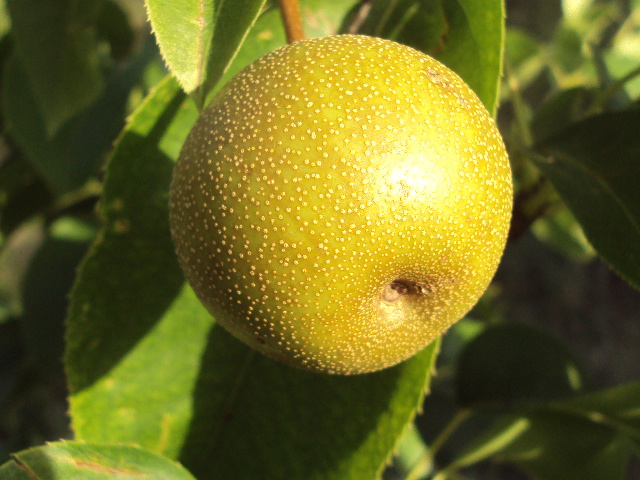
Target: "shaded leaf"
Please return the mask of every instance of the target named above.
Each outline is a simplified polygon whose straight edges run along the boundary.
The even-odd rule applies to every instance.
[[[19,154],[8,156],[0,165],[0,232],[6,236],[35,214],[44,210],[53,200],[51,193],[44,182],[39,176],[31,164]]]
[[[543,409],[525,415],[506,417],[490,430],[476,440],[473,446],[446,470],[453,470],[489,458],[494,460],[516,464],[537,478],[548,480],[609,480],[622,479],[629,457],[629,449],[625,439],[615,431],[596,423],[573,416]]]
[[[582,384],[580,369],[562,343],[540,330],[526,325],[516,324],[503,324],[486,329],[469,343],[462,352],[457,365],[456,386],[458,401],[463,407],[472,408],[511,409],[530,405],[571,395],[581,388]]]
[[[47,137],[51,137],[65,122],[92,103],[100,93],[104,84],[99,64],[98,45],[94,23],[100,4],[99,0],[7,0],[12,26],[12,36],[18,57],[25,73],[26,79],[32,92],[35,105],[43,119],[43,126]]]
[[[111,49],[111,55],[116,59],[122,59],[126,56],[131,53],[135,38],[135,34],[130,24],[127,15],[120,5],[114,0],[102,0],[96,23],[97,34],[108,42]]]
[[[170,70],[187,93],[192,94],[198,105],[202,107],[206,97],[220,79],[236,54],[244,38],[263,7],[265,0],[246,0],[239,2],[220,0],[183,0],[168,2],[161,0],[146,0],[149,18],[151,22],[163,56]]]
[[[3,86],[3,108],[9,133],[24,150],[27,157],[34,167],[46,182],[50,189],[57,194],[65,193],[80,187],[95,170],[95,164],[87,159],[73,159],[69,154],[70,147],[69,132],[59,133],[52,139],[47,131],[46,120],[42,117],[35,97],[29,86],[28,79],[17,58],[13,57],[8,60],[4,73]]]
[[[8,131],[53,192],[60,194],[77,189],[96,173],[106,153],[122,125],[129,93],[138,80],[144,67],[154,53],[153,46],[150,42],[130,64],[114,73],[99,98],[81,113],[68,121],[52,137],[47,131],[46,121],[40,113],[34,93],[29,85],[28,79],[22,65],[15,56],[10,58],[4,72],[3,91],[3,108]]]
[[[533,137],[535,142],[541,142],[555,135],[565,128],[569,127],[573,123],[583,118],[586,110],[594,96],[595,91],[582,87],[576,87],[566,90],[562,90],[537,107],[530,126],[532,131]]]
[[[584,70],[581,74],[593,75],[592,69],[584,68],[586,59],[584,53],[584,34],[573,28],[565,24],[558,28],[550,45],[550,49],[549,54],[558,71],[554,72],[563,81],[563,76],[577,71]]]
[[[217,326],[211,334],[198,385],[192,427],[181,456],[182,461],[200,478],[232,478],[348,479],[378,478],[399,437],[413,417],[423,397],[436,350],[435,344],[401,365],[377,373],[349,377],[321,375],[292,369],[253,352],[233,339]]]
[[[580,225],[572,214],[565,205],[559,205],[550,213],[536,221],[532,226],[532,231],[536,237],[559,252],[568,257],[578,261],[583,260],[592,260],[596,253],[588,242]]]
[[[22,297],[24,278],[34,257],[40,248],[45,238],[44,228],[42,219],[36,218],[22,224],[5,239],[0,250],[0,323],[17,316],[22,312]]]
[[[151,478],[159,480],[195,480],[191,474],[178,464],[160,456],[136,447],[125,445],[90,444],[78,442],[62,441],[23,451],[13,455],[13,459],[0,467],[0,480],[106,480],[116,478],[122,480],[137,480],[141,478]]]
[[[607,263],[632,285],[640,289],[640,191],[637,187],[640,177],[640,135],[640,109],[599,115],[573,124],[536,147],[547,156],[535,158],[536,164],[549,179],[581,225],[588,239],[595,249]]]
[[[90,442],[132,442],[181,460],[200,478],[275,478],[326,479],[373,478],[379,472],[420,404],[430,375],[437,343],[401,365],[378,373],[351,377],[327,376],[296,370],[255,353],[217,326],[187,286],[177,264],[169,232],[167,196],[172,165],[196,113],[191,102],[185,102],[175,81],[165,80],[132,117],[109,164],[101,210],[106,224],[84,263],[74,289],[69,317],[67,367],[71,389],[72,422],[77,437]]]
[[[509,71],[509,75],[513,77],[518,83],[519,88],[522,90],[536,79],[546,66],[544,58],[542,54],[543,50],[537,39],[525,31],[512,27],[507,29],[505,41],[505,56]]]
[[[69,217],[64,217],[57,220],[49,229],[49,234],[32,260],[24,279],[22,324],[24,329],[24,340],[29,352],[31,359],[35,361],[39,368],[51,376],[58,373],[62,379],[62,359],[64,347],[64,320],[68,306],[68,296],[75,277],[77,267],[86,252],[89,242],[94,235],[90,226],[76,219]]]
[[[636,382],[552,403],[519,415],[507,415],[479,437],[467,448],[464,454],[446,468],[449,472],[488,458],[515,463],[538,478],[553,480],[581,480],[585,478],[596,480],[622,479],[630,454],[630,446],[638,450],[640,438],[640,383]]]
[[[0,456],[4,461],[10,453],[23,447],[15,445],[23,441],[25,435],[15,431],[23,425],[15,417],[16,410],[10,411],[12,396],[24,394],[20,391],[21,381],[24,377],[25,350],[22,338],[22,331],[19,321],[0,322],[0,357],[3,367],[0,371],[0,400],[3,406],[2,418],[3,426],[3,434],[6,439],[0,447]],[[14,414],[8,423],[6,417],[12,413]],[[24,403],[24,397],[19,399]]]
[[[393,2],[382,0],[375,0],[364,5],[361,3],[356,5],[346,18],[342,28],[342,33],[357,33],[387,38],[402,43],[429,54],[435,56],[442,50],[447,39],[448,28],[442,1],[438,0],[401,0]]]
[[[556,406],[556,410],[583,417],[597,423],[606,425],[623,433],[638,446],[640,446],[640,382],[634,382],[567,400]]]
[[[360,33],[388,38],[413,47],[437,58],[461,76],[472,88],[490,112],[495,113],[502,62],[504,26],[503,0],[494,0],[479,2],[472,0],[402,0],[394,2],[383,0],[370,2],[371,9],[359,26],[358,31]],[[358,5],[344,24],[344,29],[354,26],[354,22],[360,8]]]
[[[6,4],[6,0],[0,1],[0,37],[4,36],[10,31],[11,27],[11,21],[8,14]]]

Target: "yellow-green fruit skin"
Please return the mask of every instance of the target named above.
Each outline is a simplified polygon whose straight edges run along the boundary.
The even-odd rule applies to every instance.
[[[203,111],[189,135],[175,167],[170,194],[170,222],[177,255],[190,285],[217,322],[245,343],[271,357],[302,368],[334,374],[357,374],[386,368],[414,355],[467,313],[487,287],[496,270],[505,245],[512,209],[512,187],[509,161],[496,125],[478,98],[457,75],[431,57],[394,42],[365,36],[341,35],[293,43],[266,55],[237,75]]]

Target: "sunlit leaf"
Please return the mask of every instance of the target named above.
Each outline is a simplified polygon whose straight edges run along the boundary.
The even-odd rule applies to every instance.
[[[261,14],[253,27],[249,32],[237,55],[222,79],[219,86],[223,85],[243,68],[263,55],[285,44],[286,38],[280,12],[274,7]],[[300,0],[305,34],[309,38],[331,35],[337,33],[343,17],[349,9],[358,0]]]
[[[170,79],[162,83],[131,118],[108,165],[101,210],[105,225],[82,267],[75,286],[68,321],[67,371],[70,383],[72,424],[78,439],[96,442],[134,442],[154,452],[180,459],[198,478],[235,478],[346,479],[373,478],[381,471],[397,440],[415,414],[428,384],[438,342],[401,365],[378,373],[348,377],[320,375],[293,369],[257,354],[216,325],[184,281],[176,260],[169,232],[167,195],[172,166],[196,113],[192,102],[185,101],[176,82]]]
[[[146,0],[149,16],[163,56],[170,70],[187,93],[192,94],[198,105],[202,106],[207,95],[219,80],[233,59],[249,29],[262,9],[266,0],[246,0],[239,2],[220,0],[180,0],[169,2],[161,0]]]
[[[105,445],[76,442],[58,442],[16,453],[11,460],[0,467],[0,480],[107,480],[111,479],[126,480],[137,480],[141,478],[152,478],[156,480],[195,480],[193,476],[178,464],[155,454],[133,446],[123,445]]]

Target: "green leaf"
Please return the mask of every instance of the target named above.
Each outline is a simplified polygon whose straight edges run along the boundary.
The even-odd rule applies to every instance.
[[[425,476],[431,472],[433,465],[424,461],[425,458],[429,458],[429,449],[424,440],[421,433],[414,424],[404,434],[398,447],[398,452],[394,458],[393,466],[404,472],[409,472],[415,469],[419,470],[420,475]],[[415,467],[420,463],[420,468]]]
[[[557,134],[563,130],[584,117],[588,106],[592,101],[595,95],[595,91],[582,87],[576,87],[565,90],[562,90],[545,101],[535,109],[536,111],[531,123],[531,129],[535,142],[541,142]]]
[[[97,18],[96,25],[97,32],[100,37],[106,39],[111,49],[111,55],[116,59],[121,60],[131,53],[135,39],[135,34],[130,24],[127,15],[121,6],[114,0],[102,0],[99,14]]]
[[[581,480],[585,478],[596,480],[622,479],[632,446],[637,451],[640,445],[640,381],[560,401],[530,411],[522,415],[509,415],[504,417],[469,446],[464,454],[446,468],[449,472],[488,458],[515,463],[539,478],[554,480]]]
[[[488,328],[466,345],[459,358],[456,375],[456,387],[459,404],[464,407],[471,408],[509,409],[526,406],[568,396],[575,393],[582,385],[580,368],[565,347],[559,341],[542,331],[526,325],[514,324],[504,324]]]
[[[199,478],[255,478],[328,479],[375,478],[422,401],[433,365],[437,342],[413,358],[396,367],[378,373],[351,377],[327,376],[296,370],[255,353],[217,326],[184,282],[173,252],[168,223],[167,195],[172,165],[196,113],[193,105],[180,94],[178,85],[170,79],[162,83],[132,117],[108,166],[101,211],[106,224],[82,267],[74,289],[68,321],[67,369],[70,383],[72,424],[77,438],[94,442],[133,442],[155,452],[179,459]]]
[[[29,269],[33,258],[37,253],[45,238],[44,223],[42,219],[37,217],[24,222],[5,238],[0,249],[0,324],[12,318],[17,317],[22,313],[23,303],[24,279]]]
[[[387,38],[404,44],[429,54],[436,56],[442,49],[446,41],[447,23],[442,0],[401,0],[390,2],[383,0],[374,0],[367,5],[357,4],[348,15],[342,27],[342,33],[358,33]]]
[[[31,164],[18,153],[5,158],[0,167],[0,235],[7,235],[30,218],[46,209],[52,201],[52,195]]]
[[[219,87],[223,85],[246,66],[265,54],[285,44],[286,40],[281,14],[277,8],[271,8],[260,15],[255,24],[250,30],[237,55],[219,83]],[[306,36],[312,38],[336,34],[344,16],[351,7],[358,0],[300,0],[303,17],[303,23]]]
[[[495,426],[483,435],[468,449],[466,453],[449,466],[446,471],[453,471],[488,458],[498,461],[516,464],[536,478],[548,480],[609,480],[622,479],[629,456],[628,444],[623,436],[605,426],[574,416],[543,409],[520,416],[509,416],[504,418]]]
[[[599,115],[573,124],[536,147],[547,156],[536,158],[536,164],[553,184],[564,201],[580,223],[589,241],[604,260],[633,286],[640,289],[640,191],[637,187],[640,177],[640,164],[637,160],[640,153],[640,109]]]
[[[491,0],[480,2],[473,0],[403,0],[392,2],[385,0],[374,0],[364,22],[358,27],[358,33],[385,37],[413,47],[437,58],[461,76],[472,88],[490,112],[495,113],[502,62],[504,27],[503,0]],[[343,29],[353,26],[354,19],[360,6],[352,11]]]
[[[443,5],[447,22],[447,40],[442,51],[436,57],[459,74],[472,88],[480,98],[488,110],[494,114],[497,106],[499,82],[502,71],[502,63],[504,31],[504,9],[503,0],[494,0],[479,2],[475,0],[444,0]]]
[[[101,2],[97,0],[6,0],[12,23],[12,36],[20,63],[23,67],[37,107],[43,117],[45,130],[48,136],[52,136],[66,121],[93,102],[102,90],[103,80],[100,69],[96,33],[93,23]]]
[[[235,56],[244,38],[263,7],[265,0],[246,0],[239,2],[220,0],[182,0],[170,2],[159,0],[146,0],[148,14],[163,56],[170,70],[187,93],[192,94],[198,105],[202,107],[206,97],[220,79]]]
[[[72,217],[62,217],[51,225],[46,239],[32,259],[24,279],[23,288],[23,310],[21,320],[24,331],[24,340],[31,358],[40,369],[51,377],[57,374],[63,379],[62,365],[64,329],[64,320],[68,306],[68,295],[73,283],[78,265],[86,252],[89,243],[93,236],[92,227]]]
[[[114,72],[102,93],[93,104],[67,122],[52,136],[47,131],[46,120],[38,108],[35,92],[30,88],[27,75],[20,61],[14,56],[9,59],[5,68],[2,86],[3,90],[2,101],[7,130],[54,193],[61,194],[80,188],[97,172],[106,152],[111,148],[114,138],[121,127],[130,91],[138,80],[144,67],[154,53],[150,42],[144,47],[136,58],[125,67]]]
[[[197,390],[193,428],[187,439],[181,460],[200,478],[233,478],[349,479],[377,478],[403,432],[421,403],[437,348],[435,344],[401,365],[378,373],[347,377],[319,375],[292,369],[250,351],[227,336],[222,329],[214,329],[204,361],[211,371],[226,372],[220,379],[203,374]],[[214,365],[224,365],[224,370],[214,369]],[[217,346],[224,342],[226,349]],[[216,395],[211,392],[224,392]]]
[[[513,77],[518,83],[519,88],[522,90],[532,83],[541,73],[546,66],[542,48],[537,39],[525,31],[512,27],[507,29],[505,40],[505,57],[509,70],[509,75]]]
[[[8,14],[6,4],[6,0],[2,0],[0,3],[0,37],[4,37],[11,29],[11,21]]]
[[[156,480],[195,480],[193,476],[180,465],[158,455],[136,447],[123,445],[93,444],[78,442],[62,441],[23,451],[13,455],[13,459],[0,467],[0,480],[106,480],[116,478],[120,480],[137,480],[141,478],[152,478]]]
[[[189,295],[188,290],[182,294],[184,280],[177,263],[169,233],[167,198],[173,161],[191,124],[196,116],[195,108],[186,104],[176,82],[169,79],[163,82],[132,118],[120,139],[108,167],[100,211],[105,221],[102,231],[79,272],[72,296],[68,320],[66,365],[72,397],[71,402],[72,419],[78,438],[103,441],[133,441],[161,453],[176,454],[186,422],[185,413],[189,408],[188,395],[196,374],[187,370],[196,365],[212,322],[209,317],[182,307]],[[180,314],[171,314],[174,303]],[[101,422],[95,422],[96,415],[101,416]],[[104,410],[111,410],[109,419]],[[137,346],[137,355],[131,354]]]
[[[554,73],[559,84],[563,84],[567,80],[571,74],[577,73],[581,79],[583,83],[587,84],[595,80],[595,74],[593,70],[593,65],[587,63],[587,59],[585,56],[585,39],[583,33],[565,24],[560,26],[554,33],[554,37],[550,45],[547,55],[548,60],[555,66]]]
[[[596,254],[588,242],[580,225],[567,207],[561,204],[554,208],[554,210],[545,216],[537,220],[531,227],[532,233],[539,239],[563,255],[576,261],[583,261],[592,260]]]
[[[6,116],[7,130],[23,150],[34,168],[47,183],[48,187],[56,194],[62,194],[78,188],[83,185],[95,170],[95,164],[86,158],[70,158],[70,131],[58,132],[52,139],[47,131],[46,121],[42,116],[35,97],[29,85],[27,76],[18,59],[14,56],[8,60],[4,71],[3,88],[3,110]]]
[[[624,434],[639,447],[640,445],[640,382],[633,382],[564,401],[555,408],[560,411],[583,417],[597,423],[609,426]]]

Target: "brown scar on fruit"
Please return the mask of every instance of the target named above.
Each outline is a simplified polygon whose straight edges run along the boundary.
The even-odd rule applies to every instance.
[[[426,68],[425,72],[430,79],[436,84],[441,86],[454,95],[461,105],[461,106],[467,110],[470,108],[469,102],[461,95],[452,83],[450,79],[442,73],[430,68]]]
[[[397,183],[399,183],[401,190],[401,196],[403,199],[407,199],[409,197],[411,190],[406,180],[401,180]]]
[[[399,301],[402,297],[411,295],[414,296],[425,294],[425,286],[417,282],[404,279],[397,279],[386,285],[381,294],[381,299],[386,303],[393,303]]]

